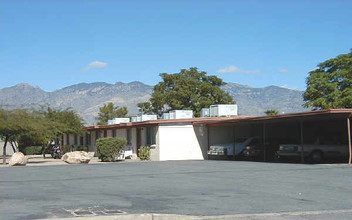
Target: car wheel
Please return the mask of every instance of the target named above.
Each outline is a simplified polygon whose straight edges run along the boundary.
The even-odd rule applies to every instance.
[[[310,162],[317,163],[321,162],[323,159],[323,153],[319,151],[313,151],[310,156],[310,158],[309,156]]]

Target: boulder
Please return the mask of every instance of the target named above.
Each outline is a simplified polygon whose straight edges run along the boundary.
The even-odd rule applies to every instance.
[[[14,153],[9,161],[9,166],[25,166],[27,164],[28,158],[21,152],[18,152]]]
[[[87,152],[83,151],[75,151],[73,152],[69,152],[63,155],[61,159],[65,162],[71,164],[89,163],[91,159],[88,154]]]

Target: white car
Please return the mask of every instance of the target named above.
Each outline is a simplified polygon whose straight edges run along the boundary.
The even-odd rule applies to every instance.
[[[279,150],[276,152],[277,158],[300,158],[302,154],[304,158],[311,162],[316,163],[322,162],[324,159],[341,158],[347,158],[349,153],[348,149],[348,145],[329,143],[325,143],[318,138],[314,144],[306,144],[302,145],[296,144],[280,144]]]
[[[214,159],[216,158],[214,157],[229,158],[233,157],[233,155],[239,155],[245,150],[246,146],[250,145],[252,141],[253,141],[257,139],[256,137],[240,137],[242,138],[237,138],[234,143],[229,143],[219,144],[213,145],[209,147],[208,154],[209,158]]]
[[[125,158],[131,159],[132,157],[132,147],[131,146],[127,146],[125,149],[125,154],[124,152]]]

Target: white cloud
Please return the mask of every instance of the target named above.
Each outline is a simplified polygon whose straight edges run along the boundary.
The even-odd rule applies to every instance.
[[[280,69],[279,72],[282,73],[287,73],[291,71],[290,69]]]
[[[107,63],[99,61],[96,61],[89,63],[87,67],[81,70],[84,71],[88,71],[92,69],[98,68],[102,69],[100,68],[105,68],[107,65]]]
[[[228,66],[230,67],[220,68],[221,69],[217,70],[217,73],[221,74],[232,73],[236,73],[253,74],[258,74],[262,72],[262,70],[247,70],[234,66]]]

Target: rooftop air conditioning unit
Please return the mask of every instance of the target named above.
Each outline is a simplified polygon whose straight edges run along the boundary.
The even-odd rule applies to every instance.
[[[210,116],[213,117],[230,116],[234,116],[238,115],[238,109],[236,104],[220,104],[216,105],[211,105],[210,108]]]
[[[169,112],[170,118],[171,119],[182,119],[193,118],[193,111],[191,110],[174,110]]]
[[[203,117],[210,117],[210,109],[208,108],[202,108],[201,111],[200,116]]]

